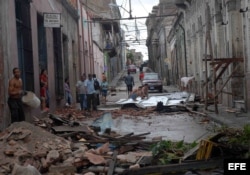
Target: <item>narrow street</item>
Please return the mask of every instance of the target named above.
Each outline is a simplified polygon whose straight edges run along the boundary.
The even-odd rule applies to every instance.
[[[0,175],[171,175],[231,175],[250,174],[250,25],[249,14],[250,0],[143,0],[47,0],[0,0]],[[129,97],[127,90],[132,83],[135,90]]]
[[[234,154],[235,149],[231,150],[225,147],[224,139],[225,135],[220,132],[221,126],[203,115],[188,110],[183,106],[171,105],[171,111],[157,111],[157,106],[142,107],[144,100],[138,100],[137,103],[130,103],[127,97],[127,93],[122,73],[117,78],[116,84],[113,82],[111,89],[107,99],[107,103],[99,106],[97,111],[87,112],[79,110],[79,105],[59,109],[54,113],[48,113],[42,117],[34,117],[33,123],[23,122],[17,122],[13,124],[1,133],[0,146],[0,157],[5,159],[0,159],[0,172],[6,173],[20,171],[20,172],[29,171],[31,167],[36,171],[36,175],[40,173],[47,175],[88,174],[88,173],[97,174],[130,174],[141,175],[153,173],[167,174],[174,171],[176,175],[208,175],[206,174],[218,175],[223,174],[223,157],[220,157],[223,151],[224,156]],[[183,93],[174,88],[164,87],[164,93],[150,92],[148,100],[153,99],[162,99],[167,97],[170,104],[177,101],[188,101],[190,98],[184,99]],[[134,89],[141,85],[137,73],[133,75],[135,81]],[[238,131],[231,129],[224,132],[237,135]],[[18,164],[15,164],[14,170],[8,167],[18,158]],[[219,143],[219,138],[222,138],[223,143]],[[119,101],[125,102],[125,104],[118,103]],[[238,150],[237,155],[243,152]],[[178,162],[178,169],[176,166]]]
[[[216,129],[217,125],[213,122],[202,122],[206,120],[202,117],[198,117],[194,115],[191,115],[187,112],[183,112],[179,111],[171,113],[166,113],[144,112],[144,110],[136,107],[137,106],[123,107],[132,110],[137,109],[141,115],[133,116],[133,112],[129,115],[123,114],[121,110],[121,116],[120,116],[114,120],[114,128],[117,132],[122,133],[126,133],[132,132],[136,134],[140,134],[146,132],[150,133],[146,138],[147,140],[151,140],[155,138],[160,137],[164,140],[168,140],[177,141],[183,140],[186,142],[191,143],[200,139],[208,137],[209,135],[213,135]],[[117,102],[123,99],[127,99],[128,97],[126,89],[126,86],[122,78],[117,82],[116,92],[112,92],[108,97],[108,101],[106,106],[100,107],[104,110],[110,107],[113,108]],[[149,92],[149,97],[160,96],[166,96],[171,93],[167,93],[167,89],[165,89],[163,93],[152,91]],[[137,88],[142,85],[140,83],[138,70],[136,74],[132,74],[134,78],[135,84],[133,88]],[[126,76],[126,73],[123,74]],[[116,105],[121,106],[122,105]]]

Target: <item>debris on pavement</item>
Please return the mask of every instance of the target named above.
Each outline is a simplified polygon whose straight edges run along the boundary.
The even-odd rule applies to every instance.
[[[188,142],[192,139],[188,127],[182,129],[177,123],[174,125],[166,119],[171,117],[182,122],[188,126],[190,122],[196,122],[203,127],[209,127],[210,120],[207,118],[205,113],[195,110],[194,96],[184,93],[176,93],[175,95],[169,94],[167,98],[159,96],[140,102],[145,107],[126,107],[114,110],[102,110],[87,112],[76,109],[72,107],[61,109],[42,118],[34,117],[33,124],[26,122],[17,122],[12,124],[0,133],[0,174],[15,174],[19,171],[24,174],[46,174],[50,175],[73,174],[134,174],[138,175],[148,173],[165,173],[183,171],[189,171],[191,168],[196,170],[218,168],[222,168],[223,164],[223,159],[225,156],[230,157],[239,156],[244,157],[249,156],[250,127],[246,126],[243,130],[236,130],[229,128],[222,128],[225,130],[219,130],[215,127],[211,130],[217,130],[212,137],[204,137],[209,133],[197,133],[200,139],[193,142]],[[174,134],[180,130],[184,130],[185,134],[180,136]],[[165,132],[173,137],[166,136],[164,132]],[[197,115],[202,117],[197,118]]]

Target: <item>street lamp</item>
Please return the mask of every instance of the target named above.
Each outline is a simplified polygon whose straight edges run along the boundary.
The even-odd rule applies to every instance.
[[[129,6],[130,10],[129,11],[127,10],[123,7],[113,3],[109,3],[109,6],[112,7],[120,7],[121,8],[128,13],[129,13],[130,16],[129,19],[133,19],[132,15],[131,6],[131,0],[129,0]]]

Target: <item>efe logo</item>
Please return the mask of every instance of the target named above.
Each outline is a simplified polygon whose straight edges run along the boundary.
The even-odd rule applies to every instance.
[[[224,175],[249,175],[250,173],[250,159],[225,159],[224,162]]]
[[[246,167],[246,163],[228,163],[228,170],[247,170]]]

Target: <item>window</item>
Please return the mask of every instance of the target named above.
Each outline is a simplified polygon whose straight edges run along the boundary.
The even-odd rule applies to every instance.
[[[64,95],[64,90],[63,73],[63,65],[62,54],[61,37],[61,29],[59,28],[53,28],[53,32],[54,50],[54,57],[55,75],[55,87],[56,99],[61,100],[59,99],[63,99]]]
[[[39,56],[39,64],[40,70],[45,69],[47,70],[47,54],[46,37],[46,31],[44,26],[43,25],[43,16],[42,16],[38,14],[37,15],[37,19],[38,37],[37,35],[38,39],[38,46],[39,52],[38,50]]]
[[[17,33],[17,37],[18,57],[19,67],[21,71],[21,77],[23,81],[23,87],[25,90],[34,91],[34,76],[33,61],[32,40],[31,30],[30,13],[30,5],[28,0],[15,0],[16,23]]]

